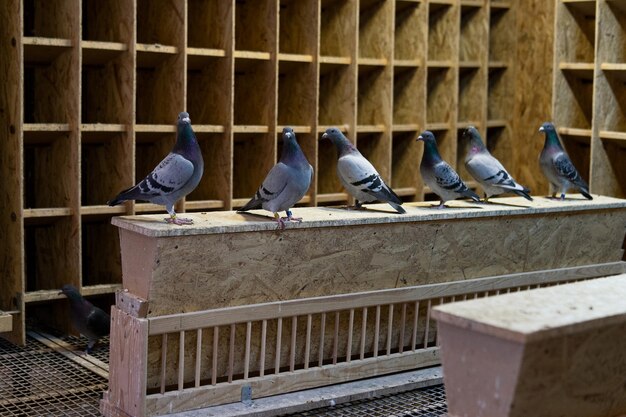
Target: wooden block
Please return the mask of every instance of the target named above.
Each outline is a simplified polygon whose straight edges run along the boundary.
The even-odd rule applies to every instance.
[[[110,357],[110,372],[108,397],[108,406],[103,408],[115,411],[107,415],[124,415],[123,413],[134,416],[145,416],[146,372],[148,324],[147,320],[133,317],[116,307],[112,307],[111,314]]]
[[[503,202],[521,205],[517,207],[491,205],[477,208],[462,202],[453,203],[458,209],[435,211],[415,204],[407,206],[407,215],[401,216],[385,214],[392,209],[384,205],[374,205],[375,210],[360,212],[322,208],[296,208],[293,212],[304,217],[304,223],[289,225],[285,232],[277,232],[275,224],[269,220],[263,221],[254,215],[230,212],[191,215],[196,225],[184,228],[172,228],[159,216],[115,218],[112,222],[120,228],[124,285],[130,292],[150,302],[151,316],[286,299],[300,298],[472,278],[476,277],[621,260],[624,235],[614,226],[626,222],[624,201],[605,197],[598,197],[586,203],[577,199],[562,202],[540,199],[530,205],[518,198],[503,198]],[[489,262],[476,263],[475,259],[489,257]],[[491,236],[487,242],[476,238],[481,235]],[[528,251],[529,247],[543,248],[541,251]],[[182,273],[178,266],[182,261],[186,267]],[[336,227],[343,231],[339,240]],[[395,242],[387,247],[384,241]],[[455,258],[450,258],[451,249]]]
[[[450,415],[549,416],[565,415],[575,417],[606,415],[621,415],[626,413],[626,388],[621,381],[626,364],[622,351],[626,338],[626,311],[623,300],[626,295],[626,273],[614,277],[597,279],[532,291],[524,294],[512,294],[451,304],[435,308],[433,315],[439,322],[444,375]]]
[[[13,316],[10,314],[5,314],[1,312],[0,313],[0,333],[11,332],[13,329]]]
[[[147,317],[149,306],[148,301],[139,297],[133,295],[126,290],[121,290],[115,292],[116,298],[116,307],[127,314],[137,318],[143,318]]]

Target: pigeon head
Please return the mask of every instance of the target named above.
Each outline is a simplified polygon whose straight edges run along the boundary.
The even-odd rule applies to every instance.
[[[63,294],[69,299],[72,301],[79,301],[83,298],[75,287],[69,284],[65,284],[61,289],[61,291],[57,294]]]
[[[549,122],[545,122],[539,128],[538,132],[543,132],[545,135],[545,145],[550,146],[555,146],[560,148],[561,146],[556,129],[553,123]]]
[[[192,128],[189,114],[186,112],[182,112],[178,115],[177,128],[177,141],[173,149],[173,152],[178,153],[187,157],[192,155],[198,146],[197,140]]]
[[[191,122],[189,114],[186,112],[180,112],[178,116],[178,120],[179,126],[181,123],[185,123],[190,124]]]
[[[485,150],[485,146],[483,142],[479,131],[473,126],[469,126],[463,133],[463,137],[467,140],[466,144],[466,148],[468,152],[476,153],[481,152]]]
[[[337,127],[332,127],[327,129],[325,133],[322,136],[322,138],[330,140],[335,146],[340,156],[355,150],[353,145]]]
[[[289,164],[301,162],[302,163],[308,163],[305,156],[300,147],[297,141],[295,133],[291,127],[284,127],[282,131],[283,146],[280,160]]]
[[[439,160],[441,159],[440,155],[438,151],[437,144],[435,137],[433,133],[429,131],[424,131],[418,136],[417,141],[424,141],[424,152],[423,156],[428,159],[433,160]]]

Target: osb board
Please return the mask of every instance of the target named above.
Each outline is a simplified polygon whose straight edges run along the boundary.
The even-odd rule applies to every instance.
[[[586,331],[592,331],[613,323],[626,323],[626,305],[622,302],[626,295],[626,274],[612,276],[535,290],[529,293],[514,293],[485,299],[464,301],[437,307],[433,313],[433,318],[461,327],[522,343],[526,343]]]
[[[146,369],[148,326],[147,320],[135,318],[112,306],[111,312],[110,359],[109,395],[108,396],[109,402],[108,406],[115,408],[134,416],[144,416],[145,405],[144,401],[146,386]]]
[[[376,205],[380,210],[357,211],[329,208],[296,208],[293,213],[304,218],[304,223],[288,225],[285,231],[277,231],[275,222],[259,219],[257,215],[228,212],[190,215],[197,223],[189,228],[174,228],[163,223],[163,215],[115,218],[114,224],[121,227],[123,278],[125,288],[150,302],[150,316],[285,299],[301,298],[448,281],[509,273],[607,262],[621,259],[626,213],[623,200],[599,196],[589,202],[575,198],[562,202],[538,198],[528,207],[518,198],[507,198],[500,201],[522,206],[500,205],[477,206],[462,202],[453,203],[458,209],[434,210],[421,203],[406,204],[407,215],[392,215],[386,206]]]
[[[24,284],[21,278],[23,273],[23,237],[22,198],[23,182],[21,176],[14,174],[22,171],[22,133],[21,124],[23,103],[21,98],[20,79],[22,75],[20,71],[21,49],[17,40],[22,29],[21,22],[14,18],[16,11],[21,18],[20,2],[15,0],[0,2],[0,19],[3,23],[0,27],[0,54],[3,58],[0,62],[0,71],[7,81],[0,83],[0,141],[0,176],[2,183],[0,190],[0,237],[0,270],[4,271],[2,281],[2,291],[0,291],[0,310],[23,310],[23,304],[20,300],[14,299],[15,295],[24,291]],[[23,326],[24,315],[15,315],[13,325],[14,333],[4,336],[17,343],[23,343],[25,338]]]
[[[515,96],[513,112],[513,141],[516,145],[512,148],[513,152],[509,169],[516,180],[532,190],[533,194],[540,195],[548,192],[548,183],[541,173],[537,162],[544,142],[543,135],[536,134],[539,126],[553,117],[551,108],[553,91],[552,80],[555,2],[542,0],[524,0],[516,10],[516,24],[514,29],[517,33],[515,61],[516,65]]]

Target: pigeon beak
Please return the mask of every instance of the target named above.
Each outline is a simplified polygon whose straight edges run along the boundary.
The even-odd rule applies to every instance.
[[[188,117],[186,117],[182,119],[182,121],[187,123],[191,123],[190,118]]]
[[[418,136],[417,141],[424,141],[424,140],[423,136],[419,135],[421,136]]]
[[[325,133],[322,135],[322,139],[328,139],[329,137],[327,133]]]
[[[545,130],[543,126],[541,126],[538,130],[538,132],[545,132]]]
[[[287,138],[291,138],[292,134],[290,132],[286,132],[288,133],[285,133],[285,135]]]

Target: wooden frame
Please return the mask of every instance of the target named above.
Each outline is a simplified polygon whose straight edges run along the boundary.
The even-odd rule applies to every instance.
[[[436,130],[444,156],[462,172],[463,146],[458,144],[457,132],[472,122],[489,137],[494,152],[511,145],[507,118],[487,112],[491,101],[499,108],[514,87],[514,55],[503,57],[515,36],[500,28],[512,22],[517,3],[498,0],[268,0],[245,2],[236,0],[104,1],[61,0],[57,2],[10,0],[0,4],[3,68],[7,78],[0,88],[1,119],[8,128],[0,132],[2,186],[0,212],[0,258],[7,274],[0,284],[0,309],[15,312],[13,332],[5,335],[15,342],[24,343],[26,313],[69,331],[65,304],[55,293],[64,283],[71,283],[106,307],[121,282],[119,243],[109,218],[116,215],[162,212],[161,206],[134,202],[108,208],[104,202],[148,172],[173,145],[175,116],[183,109],[189,111],[209,169],[197,189],[178,204],[177,211],[228,210],[242,206],[253,194],[261,178],[280,154],[280,130],[291,124],[316,173],[312,186],[300,204],[312,206],[349,202],[335,174],[336,154],[330,142],[320,140],[320,134],[331,124],[341,127],[406,202],[432,198],[417,172],[422,148],[414,139],[425,128]],[[491,91],[486,83],[494,65],[508,77],[498,77]],[[498,26],[496,15],[507,15],[506,24]]]
[[[626,21],[626,10],[619,2],[608,0],[575,1],[559,0],[556,7],[554,58],[554,88],[553,105],[554,119],[567,151],[584,178],[589,182],[591,192],[626,197],[626,173],[623,168],[626,160],[626,117],[623,110],[624,103],[623,82],[626,69],[623,48],[625,37],[623,26]]]
[[[102,403],[102,411],[106,416],[127,414],[137,416],[177,412],[205,406],[240,401],[242,387],[250,386],[254,398],[399,371],[439,363],[437,333],[429,311],[436,305],[456,300],[489,296],[602,276],[619,274],[626,271],[624,262],[606,264],[508,275],[448,283],[250,305],[147,318],[136,318],[117,307],[112,310],[115,323],[121,325],[112,336],[112,349],[120,349],[114,360],[127,360],[131,345],[146,355],[134,364],[111,364],[110,389]],[[339,335],[338,317],[347,320],[347,334]],[[148,343],[149,338],[157,338],[161,343]],[[269,334],[267,328],[276,328],[280,331]]]

